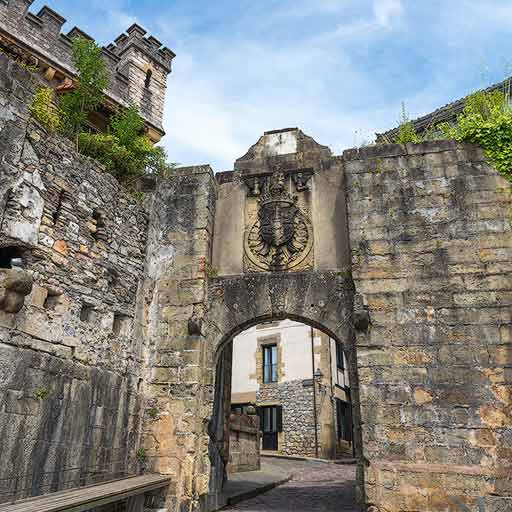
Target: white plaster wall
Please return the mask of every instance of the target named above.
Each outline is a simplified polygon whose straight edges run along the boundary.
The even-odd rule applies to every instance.
[[[233,347],[232,378],[232,394],[239,393],[255,392],[258,388],[256,378],[251,379],[250,376],[256,374],[256,360],[255,355],[257,348],[257,334],[256,327],[252,327],[234,338]]]
[[[256,392],[259,387],[256,376],[256,352],[258,348],[258,339],[278,335],[281,341],[284,376],[278,382],[312,379],[311,348],[311,328],[306,325],[289,320],[269,324],[253,327],[234,338],[233,351],[232,393],[239,393]],[[336,344],[334,340],[330,339],[332,378],[332,385],[336,385],[349,387],[348,362],[344,354],[345,372],[338,372],[336,364]],[[320,355],[318,352],[315,356],[315,370],[320,367]],[[314,346],[318,348],[321,344],[320,336],[314,335]]]
[[[287,320],[283,322],[281,333],[284,375],[282,382],[304,379],[312,379],[311,341],[311,330],[310,326]],[[320,338],[318,338],[317,343],[320,343]]]
[[[312,378],[311,341],[311,328],[306,325],[289,320],[280,321],[276,327],[274,322],[268,326],[255,326],[251,328],[234,338],[233,349],[232,393],[244,393],[256,391],[259,387],[256,379],[249,378],[256,375],[256,353],[258,345],[258,339],[279,335],[281,342],[284,377],[280,379],[280,382]],[[315,369],[319,367],[320,361],[320,355],[315,353]],[[315,347],[322,343],[320,336],[314,336]]]

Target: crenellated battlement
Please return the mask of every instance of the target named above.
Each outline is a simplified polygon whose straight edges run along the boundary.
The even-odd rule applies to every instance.
[[[172,61],[175,55],[169,48],[163,46],[161,42],[153,36],[146,37],[147,31],[137,24],[133,24],[127,31],[116,38],[115,41],[105,48],[120,57],[132,47],[136,47],[141,52],[147,55],[164,68],[170,72]]]
[[[103,48],[103,56],[109,76],[109,87],[106,93],[108,106],[113,108],[117,105],[136,104],[146,122],[149,136],[156,142],[165,134],[162,126],[167,76],[170,72],[175,54],[153,36],[147,36],[147,32],[135,23],[112,43]],[[28,62],[36,65],[48,82],[54,85],[72,81],[76,74],[72,59],[72,39],[78,36],[93,40],[93,38],[78,27],[74,27],[67,34],[61,31],[67,19],[46,5],[36,15],[28,10],[34,0],[0,0],[0,47],[6,48],[17,55],[23,55]]]

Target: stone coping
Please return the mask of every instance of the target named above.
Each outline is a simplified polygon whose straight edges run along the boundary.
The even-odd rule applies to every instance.
[[[479,476],[490,477],[512,477],[512,467],[504,467],[500,468],[475,465],[436,464],[428,463],[416,463],[403,461],[389,462],[377,462],[371,461],[369,466],[376,469],[388,471],[403,472],[425,473],[448,474],[459,474]]]

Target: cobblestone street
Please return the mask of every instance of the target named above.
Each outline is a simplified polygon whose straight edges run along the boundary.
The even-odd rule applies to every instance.
[[[355,503],[355,473],[356,469],[354,465],[339,465],[316,462],[310,462],[273,459],[268,463],[286,473],[294,473],[293,478],[288,482],[266,493],[226,509],[232,512],[346,512],[360,512],[360,508]]]

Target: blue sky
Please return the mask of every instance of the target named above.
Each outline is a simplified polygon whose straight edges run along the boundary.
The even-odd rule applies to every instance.
[[[374,133],[397,125],[402,101],[413,119],[473,90],[512,74],[509,46],[512,21],[512,2],[508,0],[290,0],[72,0],[35,0],[32,10],[36,10],[46,3],[68,19],[66,30],[76,25],[105,45],[136,21],[177,53],[169,83],[165,120],[166,135],[164,142],[171,160],[184,165],[210,163],[215,171],[228,170],[266,130],[297,126],[336,153],[372,139]]]

